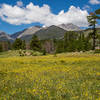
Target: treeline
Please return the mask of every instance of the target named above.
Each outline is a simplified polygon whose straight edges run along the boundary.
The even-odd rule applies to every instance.
[[[25,40],[22,40],[18,38],[12,43],[8,42],[1,42],[0,47],[0,51],[13,50],[21,50],[19,49],[26,50],[26,49],[30,50],[42,52],[45,54],[46,53],[58,53],[67,52],[84,51],[88,51],[92,49],[92,44],[89,37],[85,37],[83,33],[79,33],[72,31],[68,31],[63,38],[59,40],[60,39],[56,39],[48,40],[50,39],[44,40],[39,40],[39,38],[35,35],[33,35],[32,40],[31,38],[30,42],[25,42]]]
[[[77,51],[77,52],[81,51],[85,52],[83,51],[87,51],[91,50],[92,46],[91,43],[90,38],[84,36],[84,34],[82,33],[73,32],[72,30],[72,32],[70,31],[66,33],[63,40],[58,40],[56,44],[55,43],[56,47],[56,51],[57,53],[64,52],[73,52]]]
[[[7,51],[12,49],[11,44],[9,41],[1,41],[0,44],[0,52]]]
[[[78,52],[83,51],[83,52],[87,51],[92,50],[93,47],[92,42],[92,37],[89,36],[91,35],[86,36],[83,34],[85,34],[84,32],[80,32],[68,31],[68,33],[67,31],[62,39],[55,39],[39,40],[39,38],[35,35],[33,35],[32,39],[28,42],[24,41],[26,40],[20,40],[22,39],[18,38],[12,43],[8,42],[0,42],[0,52],[10,50],[27,50],[25,49],[30,50],[42,52],[45,54],[48,53],[55,53],[70,52]],[[100,46],[100,35],[98,35],[97,40],[97,45],[99,44]]]

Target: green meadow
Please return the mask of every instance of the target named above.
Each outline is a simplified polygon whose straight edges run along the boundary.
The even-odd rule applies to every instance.
[[[100,100],[100,54],[86,53],[64,53],[55,55],[37,56],[27,56],[21,57],[19,56],[17,51],[9,51],[4,53],[0,53],[0,100]]]

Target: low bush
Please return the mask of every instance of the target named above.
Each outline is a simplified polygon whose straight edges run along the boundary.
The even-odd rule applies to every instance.
[[[94,53],[100,53],[100,49],[96,49]]]

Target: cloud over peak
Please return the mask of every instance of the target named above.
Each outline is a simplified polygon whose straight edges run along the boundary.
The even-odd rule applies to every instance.
[[[49,6],[45,4],[41,7],[37,6],[39,5],[34,5],[32,2],[27,5],[25,6],[27,7],[22,7],[23,3],[22,4],[18,3],[20,4],[17,3],[17,5],[13,6],[6,4],[2,4],[2,6],[0,8],[0,17],[2,20],[11,24],[18,25],[25,24],[29,24],[33,23],[38,22],[46,26],[54,25],[58,25],[64,23],[72,23],[78,26],[82,27],[86,27],[88,24],[87,19],[86,17],[88,16],[88,12],[86,10],[82,10],[78,7],[72,6],[71,5],[68,11],[64,12],[64,10],[60,11],[57,15],[51,12],[50,8]]]

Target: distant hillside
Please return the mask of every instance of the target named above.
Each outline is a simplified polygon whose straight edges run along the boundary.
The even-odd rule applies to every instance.
[[[0,41],[11,41],[12,43],[13,39],[14,38],[12,38],[7,34],[4,32],[0,31]]]
[[[67,23],[69,24],[62,24],[57,26],[64,29],[64,30],[71,31],[79,31],[80,29],[81,28],[71,23]]]
[[[63,37],[66,32],[67,31],[61,28],[53,25],[52,26],[45,28],[44,28],[40,30],[35,33],[41,40],[48,39],[59,39]]]
[[[63,29],[53,25],[52,26],[44,28],[40,28],[34,27],[29,28],[24,31],[18,32],[12,35],[13,36],[17,36],[17,38],[20,38],[27,41],[30,41],[33,35],[34,34],[38,36],[40,40],[49,39],[57,39],[55,38],[59,39],[63,37],[66,31],[66,30]]]
[[[38,26],[34,26],[29,28],[22,30],[24,31],[17,32],[11,35],[11,37],[15,39],[18,38],[25,39],[23,38],[28,36],[26,35],[32,35],[37,31],[41,29],[42,28]]]
[[[26,30],[28,29],[24,29],[24,30],[11,34],[10,37],[13,37],[11,38],[15,39],[20,35]]]

